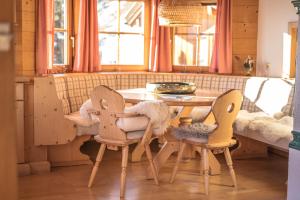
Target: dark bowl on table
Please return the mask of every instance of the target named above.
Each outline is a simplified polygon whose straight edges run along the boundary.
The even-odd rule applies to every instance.
[[[151,83],[147,83],[146,86],[147,91],[159,94],[192,94],[194,93],[196,89],[196,85],[194,83],[186,82],[153,82]]]

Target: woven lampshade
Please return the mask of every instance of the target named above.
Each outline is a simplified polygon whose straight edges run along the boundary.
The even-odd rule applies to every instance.
[[[201,6],[202,1],[200,0],[161,0],[161,1],[158,8],[159,24],[161,26],[193,26],[197,25],[200,26],[201,24],[203,9],[204,9],[202,5]]]

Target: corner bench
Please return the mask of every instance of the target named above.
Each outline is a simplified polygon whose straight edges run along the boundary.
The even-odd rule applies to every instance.
[[[194,82],[198,88],[216,90],[224,92],[230,89],[240,89],[244,94],[242,109],[252,112],[263,110],[257,106],[257,99],[261,92],[261,88],[266,81],[270,80],[287,81],[279,78],[252,77],[244,76],[235,76],[202,74],[176,73],[161,73],[137,72],[135,73],[78,73],[55,75],[44,77],[36,77],[34,80],[34,144],[38,146],[46,146],[48,150],[48,160],[52,166],[65,166],[69,165],[90,163],[89,158],[85,155],[81,154],[79,150],[83,142],[90,139],[91,136],[85,135],[81,136],[77,136],[76,131],[77,124],[73,121],[68,119],[69,115],[78,111],[81,105],[88,99],[93,88],[99,85],[106,85],[114,89],[125,89],[145,87],[147,82],[167,81],[170,82]],[[283,110],[286,114],[291,115],[294,90],[294,80],[287,80],[291,85],[291,90]]]

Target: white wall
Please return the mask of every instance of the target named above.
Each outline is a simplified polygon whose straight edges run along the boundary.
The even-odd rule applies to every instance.
[[[284,38],[287,39],[288,37],[288,22],[293,22],[298,21],[298,16],[294,7],[291,3],[291,0],[260,0],[259,3],[258,26],[258,32],[257,55],[257,75],[263,76],[268,75],[274,77],[284,77],[284,71],[283,69],[287,67],[289,70],[289,48],[284,50],[283,46],[289,46],[286,41],[284,45]],[[267,71],[266,66],[269,62],[270,66]]]

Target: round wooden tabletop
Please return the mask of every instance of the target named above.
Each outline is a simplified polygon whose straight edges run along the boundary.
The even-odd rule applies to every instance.
[[[118,90],[118,91],[124,98],[126,102],[127,103],[131,103],[135,104],[141,101],[159,100],[163,100],[167,104],[170,106],[208,106],[212,105],[213,101],[221,94],[219,91],[207,90],[200,90],[202,89],[196,90],[197,91],[193,94],[186,94],[182,95],[176,94],[157,94],[149,92],[147,92],[145,88],[135,88],[137,89]]]

